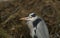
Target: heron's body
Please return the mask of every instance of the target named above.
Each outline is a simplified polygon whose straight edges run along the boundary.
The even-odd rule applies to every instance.
[[[43,19],[37,16],[33,13],[29,14],[29,16],[24,20],[27,20],[27,24],[30,30],[30,34],[32,37],[33,38],[49,38],[49,34],[48,29],[46,25],[46,24]]]
[[[34,22],[30,21],[27,22],[28,26],[29,27],[31,32],[30,35],[34,38],[34,35],[38,36],[36,37],[39,38],[49,38],[48,28],[47,27],[44,21],[41,19],[42,20],[38,22],[40,23],[36,24],[39,26],[35,27],[34,28],[33,23]],[[36,33],[35,32],[36,29]]]

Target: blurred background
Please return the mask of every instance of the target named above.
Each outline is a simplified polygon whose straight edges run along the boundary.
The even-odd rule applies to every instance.
[[[29,13],[34,12],[39,16],[43,18],[45,21],[47,25],[49,31],[50,37],[51,38],[60,38],[60,0],[0,0],[0,38],[30,38],[32,37],[28,34],[31,33],[28,31],[30,31],[25,22],[26,21],[20,21],[19,18],[27,16]]]

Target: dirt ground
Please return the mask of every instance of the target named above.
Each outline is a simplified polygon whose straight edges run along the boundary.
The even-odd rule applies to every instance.
[[[31,36],[29,34],[29,29],[26,24],[25,21],[20,21],[19,18],[27,16],[28,14],[32,12],[36,13],[36,14],[44,19],[47,25],[49,30],[50,38],[60,38],[60,0],[15,0],[13,1],[4,1],[0,2],[0,38],[31,38]]]

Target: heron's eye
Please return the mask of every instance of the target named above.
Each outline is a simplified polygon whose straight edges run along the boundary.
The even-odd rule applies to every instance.
[[[34,14],[30,16],[34,17],[37,16],[35,15],[37,14]]]

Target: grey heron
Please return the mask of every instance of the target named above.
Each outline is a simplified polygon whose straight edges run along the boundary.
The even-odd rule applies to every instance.
[[[30,13],[27,17],[20,18],[20,20],[26,20],[27,22],[26,23],[28,26],[30,30],[30,34],[32,37],[33,38],[49,38],[49,34],[48,29],[46,25],[46,24],[42,18],[38,16],[34,13]]]

